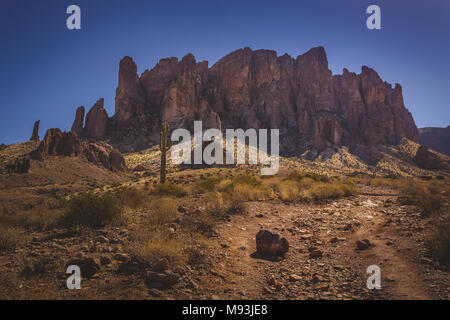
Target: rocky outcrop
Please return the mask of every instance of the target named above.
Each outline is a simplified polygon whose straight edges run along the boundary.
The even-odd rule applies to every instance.
[[[42,161],[46,159],[50,156],[84,156],[88,161],[93,163],[98,166],[102,166],[113,171],[123,171],[127,169],[124,158],[120,152],[105,142],[95,142],[97,141],[82,142],[74,132],[62,132],[60,129],[54,128],[48,130],[44,138],[41,142],[36,150],[31,153],[31,158],[34,160]]]
[[[77,107],[75,119],[72,126],[71,131],[77,134],[78,137],[82,137],[84,128],[84,122],[85,110],[84,106]]]
[[[446,155],[450,156],[450,125],[445,128],[435,128],[431,127],[419,129],[419,143],[430,148]]]
[[[37,120],[34,124],[32,135],[30,139],[32,141],[39,141],[39,128],[40,120]]]
[[[98,142],[90,141],[84,145],[84,154],[89,161],[97,165],[100,165],[110,170],[115,171],[122,171],[126,170],[125,160],[121,153],[110,145],[104,142]]]
[[[108,123],[106,112],[99,111],[101,107],[94,107],[87,116],[85,135],[98,139],[108,136],[114,144],[124,150],[138,149],[158,142],[160,123],[165,122],[173,129],[181,127],[192,129],[193,120],[202,120],[204,129],[211,128],[269,128],[280,128],[281,152],[286,155],[298,155],[309,149],[320,151],[330,147],[345,145],[375,146],[381,144],[397,144],[403,137],[417,142],[418,131],[411,115],[404,105],[401,86],[397,84],[393,87],[382,80],[373,69],[363,66],[360,74],[353,73],[344,68],[343,75],[331,75],[325,50],[321,47],[316,47],[294,59],[290,55],[277,56],[276,51],[264,50],[239,49],[222,58],[209,69],[207,61],[197,62],[193,54],[188,54],[180,61],[176,58],[163,59],[151,70],[147,70],[139,77],[136,65],[130,57],[122,58],[119,68],[119,83],[116,91],[115,114]]]
[[[286,238],[282,237],[279,233],[268,230],[260,230],[257,234],[255,240],[256,240],[257,252],[262,255],[271,256],[279,256],[285,254],[289,248],[289,244]]]
[[[419,166],[425,169],[433,170],[436,169],[441,169],[443,168],[443,164],[442,162],[437,155],[430,151],[428,147],[424,146],[420,146],[413,160]]]
[[[25,156],[21,156],[14,160],[10,161],[6,167],[6,172],[11,173],[27,173],[29,170],[31,166],[31,160],[30,156],[26,155]]]
[[[97,139],[101,139],[105,137],[107,130],[108,116],[107,111],[103,107],[104,101],[103,97],[96,102],[96,103],[90,110],[86,116],[86,122],[84,130],[84,135],[87,137]]]

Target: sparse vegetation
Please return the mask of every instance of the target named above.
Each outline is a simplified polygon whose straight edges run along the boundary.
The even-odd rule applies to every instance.
[[[441,209],[443,204],[443,200],[439,193],[440,191],[437,185],[432,184],[428,183],[421,183],[413,180],[409,180],[402,186],[401,191],[405,198],[404,199],[405,204],[409,204],[414,205],[420,208],[424,214],[430,215],[435,212]]]
[[[14,250],[18,246],[19,246],[22,241],[22,237],[17,228],[11,227],[3,228],[5,227],[1,228],[0,229],[0,252],[6,252]]]
[[[85,226],[95,228],[102,227],[108,223],[110,223],[115,219],[119,218],[121,212],[121,208],[117,200],[110,194],[98,195],[89,192],[76,195],[66,202],[66,210],[61,219],[61,224],[66,227]]]
[[[162,196],[166,196],[183,197],[187,195],[187,191],[182,187],[174,184],[155,184],[150,191],[150,194],[153,195]]]
[[[147,264],[152,268],[156,268],[157,264],[166,263],[167,267],[172,269],[182,264],[186,261],[186,257],[183,253],[183,242],[164,231],[154,231],[147,229],[143,229],[136,233],[134,238],[130,247],[131,252],[141,260]]]
[[[161,198],[151,202],[148,207],[149,211],[149,225],[153,228],[157,228],[161,227],[165,224],[172,222],[178,217],[177,210],[177,205],[173,200],[165,198]]]
[[[122,187],[115,191],[112,195],[121,205],[130,207],[131,208],[136,208],[140,205],[142,204],[144,197],[143,193],[139,191],[135,188],[129,187]]]
[[[432,233],[430,238],[431,250],[433,254],[437,259],[446,264],[450,264],[450,216],[448,213],[444,215],[439,215],[435,216],[433,221],[434,229]]]

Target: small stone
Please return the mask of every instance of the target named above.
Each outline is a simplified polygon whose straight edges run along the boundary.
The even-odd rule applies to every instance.
[[[289,281],[294,282],[302,280],[302,278],[298,275],[294,274],[290,274],[289,277]]]
[[[363,250],[368,249],[371,245],[370,241],[368,239],[365,239],[361,240],[357,240],[356,243],[357,247],[359,250]]]

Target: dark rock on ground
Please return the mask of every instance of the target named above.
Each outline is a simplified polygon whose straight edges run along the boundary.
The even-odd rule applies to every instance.
[[[66,268],[71,265],[75,265],[79,267],[80,267],[81,272],[81,276],[86,278],[90,278],[100,270],[101,262],[96,258],[89,257],[89,258],[76,259],[72,259],[67,262],[65,266]]]
[[[285,254],[289,249],[289,244],[287,240],[282,236],[279,233],[268,230],[260,230],[256,236],[256,241],[257,251],[259,254],[271,256],[279,256]]]
[[[163,290],[167,289],[171,287],[179,281],[179,276],[176,274],[170,271],[165,271],[160,273],[151,271],[149,271],[146,276],[145,281],[146,286],[151,289],[158,289]]]

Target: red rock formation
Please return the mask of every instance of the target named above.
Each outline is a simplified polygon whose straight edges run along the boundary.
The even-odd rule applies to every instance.
[[[40,120],[39,120],[34,123],[34,125],[32,135],[30,139],[31,141],[35,140],[33,141],[39,141],[39,128]]]
[[[81,137],[83,134],[84,119],[85,113],[85,109],[83,106],[79,106],[81,107],[77,108],[75,119],[72,126],[71,131],[77,134],[78,137]]]
[[[433,127],[419,129],[419,143],[439,152],[450,156],[450,125],[445,128],[431,128]]]
[[[144,110],[144,103],[145,99],[141,84],[137,74],[137,67],[132,58],[127,56],[120,61],[119,70],[119,81],[117,91],[116,89],[115,108],[116,116],[119,124],[123,124],[132,117],[142,113]]]
[[[264,50],[239,49],[229,54],[208,69],[208,62],[197,62],[193,54],[188,54],[180,61],[176,58],[163,59],[151,70],[146,70],[139,78],[136,65],[129,56],[121,60],[119,68],[119,83],[116,93],[116,113],[108,127],[106,113],[94,106],[86,120],[85,135],[100,139],[108,132],[109,138],[123,149],[140,148],[158,141],[159,126],[161,122],[168,122],[172,129],[179,127],[192,128],[193,120],[203,120],[205,129],[210,127],[229,128],[279,128],[281,136],[281,151],[286,154],[299,154],[310,148],[320,151],[330,146],[349,145],[375,146],[379,144],[396,144],[404,137],[417,141],[418,131],[411,115],[404,105],[401,86],[397,84],[393,87],[382,80],[373,69],[363,66],[360,74],[351,73],[345,68],[342,75],[333,75],[329,69],[325,50],[319,46],[294,59],[288,55],[278,57],[276,51]]]
[[[46,159],[50,156],[83,156],[89,161],[98,166],[102,166],[110,170],[117,171],[123,171],[127,169],[126,167],[125,160],[118,150],[105,142],[98,142],[92,141],[86,142],[82,142],[74,132],[62,132],[59,128],[54,128],[47,131],[44,139],[42,140],[37,149],[30,154],[30,158],[34,160],[42,161]]]
[[[103,107],[104,101],[103,97],[96,102],[96,103],[91,109],[86,116],[86,122],[84,132],[85,136],[97,139],[101,139],[105,137],[107,130],[108,116],[107,111]]]

